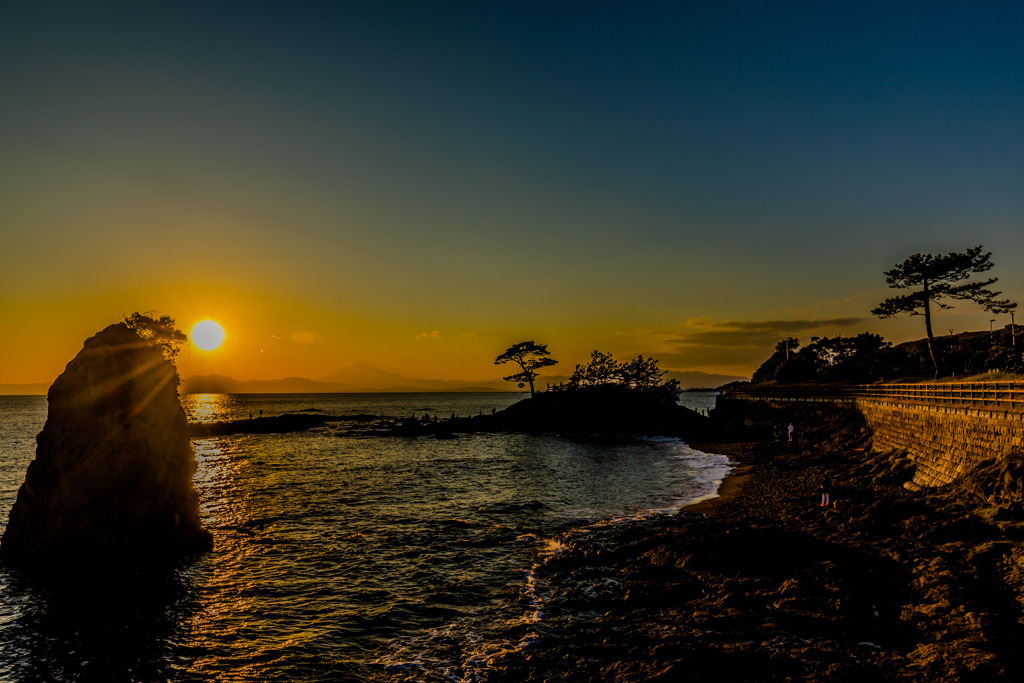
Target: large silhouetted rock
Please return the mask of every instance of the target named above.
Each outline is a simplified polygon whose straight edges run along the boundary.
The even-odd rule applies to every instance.
[[[0,546],[5,559],[80,550],[180,553],[212,547],[211,536],[200,523],[197,492],[192,481],[196,465],[186,431],[186,418],[177,396],[178,376],[172,363],[124,324],[114,324],[87,340],[81,352],[71,361],[49,390],[47,422],[37,438],[37,450],[13,507]]]

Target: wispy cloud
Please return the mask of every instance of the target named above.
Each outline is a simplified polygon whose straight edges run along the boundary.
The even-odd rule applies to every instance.
[[[837,317],[817,320],[812,319],[755,321],[731,321],[715,322],[705,318],[688,321],[688,327],[707,328],[681,333],[679,341],[689,341],[695,338],[713,338],[721,335],[757,338],[773,336],[797,334],[808,331],[835,328],[847,328],[861,323],[865,318],[859,317]]]
[[[758,366],[770,353],[775,344],[783,338],[811,333],[827,334],[844,332],[866,320],[860,317],[835,317],[824,319],[806,319],[751,321],[714,321],[708,318],[689,319],[681,330],[670,331],[658,330],[627,330],[619,334],[644,338],[653,349],[650,353],[660,358],[664,367],[681,369],[715,367]]]
[[[438,339],[443,337],[441,332],[437,330],[433,330],[429,332],[423,332],[416,335],[416,340],[434,339]]]

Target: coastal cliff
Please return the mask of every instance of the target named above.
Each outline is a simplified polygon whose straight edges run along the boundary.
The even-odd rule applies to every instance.
[[[71,361],[49,390],[47,421],[37,439],[37,449],[13,507],[0,546],[4,559],[21,559],[72,551],[138,551],[173,553],[209,548],[212,539],[199,520],[198,494],[192,482],[196,465],[186,431],[186,418],[177,397],[177,374],[172,363],[125,324],[112,325],[85,341],[82,351]]]

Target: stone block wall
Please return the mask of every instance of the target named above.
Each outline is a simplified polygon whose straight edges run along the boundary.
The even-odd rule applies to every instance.
[[[873,450],[904,450],[917,466],[912,486],[916,487],[948,484],[983,460],[1004,455],[1012,450],[1024,448],[1024,414],[1007,411],[994,411],[933,405],[916,405],[866,399],[858,399],[856,403],[868,426],[873,430]]]
[[[779,395],[759,397],[751,394],[740,396],[720,395],[716,412],[721,411],[721,417],[749,427],[792,419],[813,420],[814,414],[824,411],[856,411],[873,434],[872,444],[875,451],[902,450],[917,465],[914,479],[906,485],[915,488],[948,484],[984,459],[997,458],[1017,449],[1024,449],[1024,413],[1017,411],[921,404],[873,398],[784,397]]]

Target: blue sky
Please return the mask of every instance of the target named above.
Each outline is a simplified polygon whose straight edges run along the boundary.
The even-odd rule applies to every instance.
[[[15,328],[39,331],[0,342],[0,358],[32,358],[32,362],[0,361],[0,381],[50,381],[90,332],[132,310],[158,309],[182,320],[220,315],[236,345],[201,368],[255,378],[321,376],[358,359],[412,376],[484,377],[494,373],[490,363],[509,343],[530,337],[546,341],[571,366],[594,348],[661,356],[670,367],[742,374],[766,357],[777,337],[876,331],[895,341],[921,336],[920,320],[873,320],[869,310],[888,294],[882,272],[913,252],[942,252],[981,244],[991,250],[1004,295],[1021,298],[1024,202],[1024,7],[1016,3],[122,3],[7,2],[0,12],[0,235],[0,310]],[[990,315],[961,305],[936,321],[937,328],[985,329]]]

